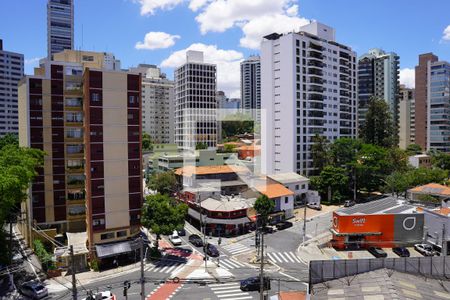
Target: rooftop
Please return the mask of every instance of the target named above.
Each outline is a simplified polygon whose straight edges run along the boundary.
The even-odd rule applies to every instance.
[[[282,184],[286,184],[293,183],[301,181],[309,181],[309,179],[294,172],[289,172],[285,173],[282,173],[270,175],[267,175],[267,177]]]
[[[248,199],[238,196],[220,196],[220,199],[214,198],[212,197],[208,198],[201,202],[202,207],[210,211],[219,211],[223,212],[240,210],[245,209],[252,207],[256,199],[257,198],[252,198]]]
[[[191,166],[187,166],[177,169],[175,172],[176,175],[190,176],[195,175],[222,174],[233,173],[245,173],[249,172],[247,168],[242,166],[228,165],[217,165],[215,166],[197,166],[199,167]]]
[[[294,193],[282,185],[277,183],[265,183],[267,184],[259,185],[255,186],[256,190],[261,193],[265,195],[269,198],[275,198],[285,196],[290,196],[294,194]]]
[[[417,212],[417,208],[411,205],[406,205],[404,201],[392,197],[388,197],[382,199],[360,204],[350,207],[346,208],[342,208],[336,211],[337,214],[342,215],[380,214],[391,214],[410,213]]]
[[[416,187],[409,190],[409,192],[414,193],[428,194],[442,196],[450,196],[450,187],[434,183],[430,183],[425,185]]]
[[[449,299],[450,281],[446,280],[440,280],[428,278],[424,279],[424,276],[403,273],[386,269],[379,269],[377,270],[359,274],[346,279],[342,278],[328,281],[325,283],[314,284],[313,289],[312,299],[393,299]]]

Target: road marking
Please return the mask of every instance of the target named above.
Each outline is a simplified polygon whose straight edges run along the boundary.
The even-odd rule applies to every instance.
[[[302,261],[292,252],[271,252],[267,254],[270,260],[277,263],[302,263]]]
[[[224,249],[233,254],[237,254],[247,252],[252,250],[246,246],[239,243],[237,243],[235,244],[227,245],[223,247]]]
[[[241,263],[231,259],[221,259],[219,263],[222,268],[229,269],[233,269],[243,267],[245,267],[245,265]]]
[[[235,285],[238,283],[223,283],[219,284],[211,284],[208,286],[213,287],[219,287],[224,286]]]
[[[233,287],[233,290],[229,289],[225,290],[214,290],[214,293],[217,294],[232,293],[241,292],[240,288],[237,288]]]

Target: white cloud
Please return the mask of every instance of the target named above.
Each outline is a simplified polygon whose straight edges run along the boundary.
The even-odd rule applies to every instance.
[[[185,0],[133,0],[141,5],[140,15],[154,15],[156,10],[158,9],[165,10],[169,10],[182,3]]]
[[[199,10],[201,8],[205,6],[210,0],[191,0],[189,4],[189,8],[193,11],[195,12]]]
[[[443,34],[443,35],[442,39],[445,41],[450,41],[450,25],[449,25],[444,29]]]
[[[157,49],[161,49],[170,47],[174,45],[176,40],[181,38],[180,37],[179,35],[173,35],[163,32],[149,32],[145,35],[143,43],[142,41],[141,43],[140,41],[136,43],[135,48],[140,50],[143,49],[152,50]]]
[[[36,57],[35,58],[25,59],[24,62],[26,64],[33,64],[33,65],[37,63],[42,58]]]
[[[173,52],[169,57],[162,61],[161,67],[175,68],[185,63],[186,59],[186,50],[193,50],[202,51],[204,54],[204,60],[208,63],[213,63],[217,65],[217,74],[218,90],[223,90],[230,97],[240,97],[240,63],[243,58],[243,53],[233,50],[228,50],[218,49],[216,45],[208,45],[200,43],[196,43],[189,46],[188,48]]]
[[[286,14],[290,16],[297,16],[298,14],[298,5],[294,4],[296,5],[293,5],[286,10]]]
[[[308,24],[309,22],[307,19],[296,17],[289,16],[281,14],[274,15],[268,15],[255,18],[250,21],[241,27],[244,35],[240,40],[240,46],[253,49],[259,49],[261,41],[263,36],[275,32],[280,33],[284,33],[298,30],[300,26]]]
[[[407,68],[405,68],[400,70],[400,83],[405,85],[408,88],[414,88],[415,86],[415,69]]]

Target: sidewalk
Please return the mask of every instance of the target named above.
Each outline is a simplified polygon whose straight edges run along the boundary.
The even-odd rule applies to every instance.
[[[326,232],[321,234],[314,238],[307,241],[299,246],[297,250],[297,255],[305,264],[309,264],[309,261],[314,260],[327,260],[335,258],[341,258],[341,256],[334,248],[330,247],[320,247],[318,246],[326,243],[330,241],[331,237],[331,232]]]

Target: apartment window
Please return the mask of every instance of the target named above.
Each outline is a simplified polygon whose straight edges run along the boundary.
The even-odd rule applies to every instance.
[[[129,98],[129,104],[134,104],[135,102],[135,96],[134,95],[130,95]]]
[[[91,97],[92,101],[97,102],[100,100],[99,94],[94,92],[91,94]]]
[[[127,231],[125,230],[123,231],[118,231],[116,234],[117,238],[126,237],[127,235]]]
[[[289,201],[289,198],[287,197],[285,197],[285,203],[286,205]]]
[[[295,187],[295,190],[299,190],[299,186],[298,183]]]
[[[95,226],[104,225],[105,223],[105,219],[93,219],[93,226]]]
[[[107,233],[101,234],[101,240],[113,239],[115,237],[114,232],[109,232],[111,233]]]

